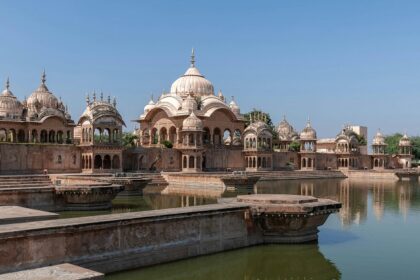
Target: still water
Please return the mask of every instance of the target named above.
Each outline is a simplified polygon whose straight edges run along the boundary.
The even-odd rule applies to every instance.
[[[327,180],[260,182],[254,190],[259,193],[281,193],[310,195],[342,201],[343,207],[339,213],[331,215],[327,221],[320,229],[318,244],[292,245],[271,245],[259,246],[215,254],[141,269],[108,275],[106,280],[159,279],[165,280],[186,279],[291,279],[295,280],[312,279],[420,279],[420,184],[416,182],[368,181]],[[152,192],[127,205],[116,200],[113,211],[130,211],[130,209],[144,210],[185,206],[188,199],[188,205],[214,203],[218,198],[189,195],[161,194]],[[219,196],[235,196],[231,193],[224,193]]]

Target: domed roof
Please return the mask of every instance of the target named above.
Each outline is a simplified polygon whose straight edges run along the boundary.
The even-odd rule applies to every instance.
[[[388,145],[385,142],[385,138],[382,133],[381,133],[379,129],[378,131],[374,137],[372,143],[374,145]]]
[[[316,140],[317,137],[316,132],[314,128],[312,128],[310,120],[308,120],[306,125],[305,127],[300,134],[300,139],[303,140]]]
[[[9,79],[7,79],[5,88],[2,92],[0,96],[0,116],[7,117],[18,117],[22,115],[23,106],[22,105],[13,94],[10,90],[9,87],[10,86]]]
[[[244,135],[248,133],[253,133],[257,136],[261,134],[263,131],[268,132],[272,137],[272,134],[270,130],[270,128],[265,122],[260,120],[256,120],[256,121],[249,124],[244,131]]]
[[[189,67],[184,75],[179,78],[172,84],[170,92],[185,97],[191,93],[195,96],[201,96],[214,95],[214,88],[210,81],[207,80],[199,71],[195,66],[195,59],[194,50],[192,50],[191,61],[190,69]]]
[[[240,108],[236,103],[233,96],[232,95],[232,100],[229,105],[230,108],[234,114],[239,115],[240,115]]]
[[[144,108],[144,112],[145,114],[147,113],[155,107],[155,104],[153,100],[153,96],[152,96],[149,102]]]
[[[56,97],[49,91],[45,83],[46,79],[45,70],[42,75],[41,83],[39,87],[31,94],[27,100],[27,105],[30,112],[34,113],[38,113],[42,108],[59,109],[63,109],[65,108],[60,108],[60,103]]]
[[[295,139],[298,138],[298,134],[295,131],[292,125],[290,125],[286,119],[285,115],[282,120],[279,124],[277,128],[278,135],[280,140],[285,141],[290,141]]]
[[[182,105],[182,110],[187,111],[192,111],[197,110],[198,106],[197,102],[194,97],[190,94],[183,100]]]
[[[406,135],[408,134],[404,134],[402,138],[399,141],[399,146],[411,146],[411,142],[408,136]]]
[[[183,121],[182,128],[183,131],[202,131],[203,129],[203,122],[193,113],[195,112],[191,112],[191,114]]]
[[[81,117],[80,116],[78,124],[82,124],[84,120],[88,120],[92,123],[99,119],[103,117],[108,118],[112,118],[116,121],[125,126],[125,124],[121,116],[116,107],[116,99],[111,103],[109,96],[107,101],[103,100],[103,96],[101,93],[101,99],[99,100],[96,99],[96,94],[94,93],[92,102],[91,103],[88,95],[87,100],[87,106]]]

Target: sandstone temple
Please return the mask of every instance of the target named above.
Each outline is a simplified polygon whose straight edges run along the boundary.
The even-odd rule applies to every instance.
[[[117,108],[116,100],[94,94],[86,99],[86,108],[76,123],[72,118],[67,107],[62,100],[57,98],[47,86],[45,71],[42,75],[40,85],[28,98],[21,101],[12,93],[8,79],[0,97],[0,174],[36,173],[46,172],[55,173],[111,173],[125,171],[178,171],[187,172],[244,170],[249,171],[293,170],[364,170],[368,169],[381,170],[391,168],[411,168],[412,148],[409,137],[405,134],[400,140],[398,153],[393,155],[386,153],[385,137],[378,131],[371,141],[371,153],[368,153],[368,141],[367,127],[345,125],[334,138],[319,139],[310,119],[299,133],[284,117],[274,130],[266,124],[267,116],[257,112],[245,118],[233,96],[229,102],[222,92],[215,93],[213,84],[197,69],[193,50],[189,67],[183,75],[173,82],[170,91],[161,95],[156,101],[152,98],[135,121],[140,126],[133,132],[136,137],[135,147],[124,147],[122,143],[123,128],[125,123]]]

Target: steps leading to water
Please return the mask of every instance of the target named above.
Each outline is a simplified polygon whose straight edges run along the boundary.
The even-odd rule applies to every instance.
[[[6,176],[0,176],[0,189],[19,188],[24,188],[45,187],[53,185],[48,175],[17,175],[11,176],[13,175],[8,175]]]
[[[136,175],[141,175],[141,176],[152,180],[146,185],[149,186],[167,186],[168,184],[168,183],[163,176],[159,173],[140,173],[142,174],[137,173]]]
[[[247,174],[252,175],[260,176],[262,178],[259,180],[284,180],[305,179],[320,179],[343,178],[347,178],[342,172],[338,171],[323,171],[317,170],[315,171],[267,171],[247,172]]]

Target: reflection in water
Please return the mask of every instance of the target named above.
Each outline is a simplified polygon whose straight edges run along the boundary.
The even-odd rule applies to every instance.
[[[222,254],[218,254],[190,259],[147,268],[109,275],[105,279],[112,280],[153,279],[167,280],[188,279],[340,279],[340,272],[333,263],[324,257],[316,244],[309,244],[305,245],[270,245],[253,247],[244,249],[226,252]]]
[[[391,210],[396,210],[405,217],[410,209],[411,202],[419,199],[420,195],[417,189],[419,182],[401,182],[373,180],[367,181],[345,179],[343,180],[324,180],[302,181],[263,181],[258,183],[258,193],[282,193],[308,195],[323,198],[333,199],[342,203],[342,208],[339,213],[340,218],[342,225],[347,226],[354,224],[359,224],[366,221],[368,213],[368,202],[371,198],[373,214],[379,222],[383,217],[386,206]]]

